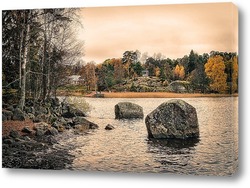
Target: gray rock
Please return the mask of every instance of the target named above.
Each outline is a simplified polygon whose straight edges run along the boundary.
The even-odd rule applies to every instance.
[[[30,113],[27,114],[27,115],[29,119],[34,120],[35,118],[34,114]]]
[[[9,145],[14,143],[14,140],[12,139],[4,139],[3,142],[4,144],[8,144]]]
[[[47,135],[53,135],[54,136],[58,134],[58,130],[56,128],[52,127],[48,129],[45,133]]]
[[[26,136],[22,139],[25,141],[32,141],[32,139],[30,137]]]
[[[35,135],[38,136],[43,136],[45,132],[46,131],[40,130],[42,129],[37,129]]]
[[[10,111],[14,111],[14,107],[11,105],[7,107],[6,110]]]
[[[70,112],[66,112],[62,114],[62,117],[67,118],[72,118],[77,116],[73,113],[71,112]]]
[[[15,138],[19,138],[20,136],[18,132],[19,131],[13,130],[11,130],[9,134],[10,137]]]
[[[52,102],[52,105],[55,106],[60,106],[60,102],[58,98],[51,98]]]
[[[52,127],[49,129],[49,130],[51,134],[51,135],[55,135],[59,134],[58,130],[56,128]]]
[[[23,113],[21,109],[17,108],[13,111],[13,115],[12,120],[23,121],[25,120],[25,114]]]
[[[58,120],[62,125],[66,126],[67,124],[67,120],[66,122],[65,118],[61,117],[59,118],[58,119]]]
[[[74,108],[73,111],[76,116],[85,117],[86,117],[86,114],[82,111],[76,108]]]
[[[48,124],[44,122],[39,122],[41,123],[35,123],[34,127],[32,128],[36,131],[35,135],[38,136],[43,136],[49,129]]]
[[[8,120],[6,116],[3,114],[2,115],[2,121],[7,121]]]
[[[58,121],[58,117],[54,114],[51,114],[49,117],[49,121],[47,121],[51,124],[52,124],[57,121]]]
[[[36,130],[40,130],[44,131],[44,132],[48,130],[48,126],[49,127],[47,123],[43,122],[39,122],[41,123],[35,123],[33,129]]]
[[[72,126],[74,125],[73,119],[71,118],[64,118],[66,122],[67,125]]]
[[[60,124],[58,121],[56,121],[52,123],[51,126],[57,129],[58,131]]]
[[[174,138],[183,139],[190,138],[195,137],[193,138],[199,137],[199,128],[197,115],[196,110],[194,107],[182,100],[178,100],[174,99],[167,102],[163,103],[153,111],[149,114],[147,116],[145,120],[146,125],[149,137],[154,138]]]
[[[64,127],[60,122],[56,121],[57,122],[54,122],[51,126],[58,130],[58,132],[63,132],[65,128]]]
[[[35,110],[36,110],[35,115],[42,114],[47,114],[48,113],[48,109],[46,107],[42,106],[37,106]]]
[[[172,82],[171,82],[167,88],[168,91],[179,93],[192,92],[193,90],[192,86],[191,86],[190,82],[186,81],[177,80]]]
[[[38,116],[37,114],[33,120],[33,122],[37,122],[35,123],[40,122],[47,122],[49,120],[49,116],[45,114],[38,114]]]
[[[59,125],[58,132],[62,132],[66,129],[65,128],[63,125]]]
[[[74,126],[75,129],[80,132],[84,132],[89,130],[90,129],[88,124],[78,124]]]
[[[26,113],[36,114],[35,113],[35,109],[32,105],[31,107],[26,107],[26,111],[25,109]]]
[[[61,106],[57,106],[59,107],[53,107],[52,112],[55,116],[61,116],[62,111]]]
[[[143,108],[140,106],[136,104],[129,102],[121,102],[115,105],[115,119],[127,119],[140,118],[142,119],[144,115],[143,114]]]
[[[72,128],[72,127],[68,125],[64,125],[64,128],[68,130]]]
[[[3,121],[10,120],[12,119],[13,113],[12,111],[7,110],[3,109],[2,112],[2,116],[3,118],[2,119]]]
[[[89,123],[89,128],[92,129],[98,129],[100,127],[98,125],[92,122]]]
[[[108,124],[107,126],[106,124],[105,130],[113,130],[114,128],[115,127],[110,124]]]
[[[76,125],[80,125],[78,124],[83,125],[89,128],[90,129],[96,129],[100,127],[98,125],[94,123],[89,121],[83,117],[76,117],[74,118],[73,119],[73,123]]]
[[[86,116],[85,113],[78,109],[70,105],[68,105],[62,109],[65,109],[63,110],[64,112],[62,113],[62,117],[66,118],[70,118],[77,117],[77,116],[84,117]]]
[[[28,134],[32,133],[32,130],[28,127],[24,127],[21,131],[24,133],[28,133]]]

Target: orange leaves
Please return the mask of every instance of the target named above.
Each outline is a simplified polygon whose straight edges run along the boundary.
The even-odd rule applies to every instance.
[[[157,66],[154,70],[156,77],[159,77],[160,75],[160,68],[158,67]]]
[[[232,93],[237,92],[238,88],[238,61],[237,57],[234,57],[233,59],[232,74]]]
[[[205,71],[207,76],[210,80],[210,86],[211,90],[215,91],[219,93],[225,93],[227,89],[227,85],[226,78],[227,80],[227,75],[225,72],[225,64],[222,57],[218,55],[217,55],[213,57],[210,57],[205,65]]]
[[[174,77],[177,79],[183,80],[185,77],[185,71],[184,67],[180,65],[181,66],[177,65],[176,66],[173,71],[174,73]]]

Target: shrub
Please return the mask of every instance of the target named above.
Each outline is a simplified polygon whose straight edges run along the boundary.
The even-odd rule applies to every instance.
[[[65,101],[69,104],[80,110],[85,113],[87,113],[91,111],[91,105],[88,103],[87,103],[85,99],[81,97],[68,97]]]

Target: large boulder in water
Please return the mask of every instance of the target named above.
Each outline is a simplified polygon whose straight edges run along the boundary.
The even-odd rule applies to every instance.
[[[129,102],[121,102],[115,105],[115,119],[126,119],[141,118],[142,120],[143,116],[143,108],[140,106],[136,104]]]
[[[146,125],[149,137],[154,138],[175,138],[182,139],[199,137],[199,130],[197,114],[195,108],[186,102],[182,100],[178,100],[174,99],[167,102],[163,103],[148,115],[145,120]]]

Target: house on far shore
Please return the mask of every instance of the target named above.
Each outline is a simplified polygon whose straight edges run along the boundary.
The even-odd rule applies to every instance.
[[[149,71],[147,70],[143,70],[142,73],[143,78],[144,77],[148,77],[149,75]]]
[[[82,79],[80,75],[72,75],[68,77],[68,84],[73,85],[79,85],[83,83],[84,81],[83,77]]]

